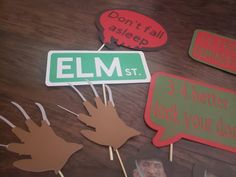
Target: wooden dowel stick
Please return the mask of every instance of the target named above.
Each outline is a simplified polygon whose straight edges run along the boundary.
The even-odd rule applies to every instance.
[[[170,144],[170,150],[169,159],[171,163],[173,160],[173,144]]]
[[[78,114],[77,114],[74,112],[60,105],[57,105],[57,106],[66,111],[78,117],[80,115]]]
[[[0,144],[0,147],[3,147],[8,148],[8,145]]]
[[[118,151],[117,148],[115,151],[119,160],[121,167],[125,177],[128,177],[124,166]]]
[[[102,84],[103,93],[104,101],[104,105],[107,106],[107,100],[106,93],[105,84]],[[113,154],[112,148],[113,147],[109,146],[109,152],[110,160],[113,160],[114,159]]]
[[[59,170],[59,175],[62,177],[64,177],[63,173],[60,171]]]
[[[101,51],[105,45],[106,44],[102,44],[102,46],[96,51]]]
[[[109,145],[109,150],[110,160],[114,160],[112,147],[110,146]]]
[[[106,95],[105,84],[102,84],[103,93],[104,101],[105,106],[107,106],[107,100]]]
[[[207,177],[207,170],[205,170],[204,173],[204,177]]]

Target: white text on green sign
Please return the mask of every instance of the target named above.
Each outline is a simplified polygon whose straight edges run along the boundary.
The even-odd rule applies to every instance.
[[[50,51],[48,54],[46,81],[46,86],[59,86],[68,85],[68,83],[76,85],[81,85],[88,84],[87,80],[91,81],[95,84],[107,83],[108,84],[131,83],[141,83],[150,82],[150,75],[143,52],[137,51],[85,51]]]

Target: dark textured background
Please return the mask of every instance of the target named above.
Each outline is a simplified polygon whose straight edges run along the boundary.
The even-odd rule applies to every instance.
[[[149,16],[162,24],[168,32],[169,40],[167,45],[159,51],[151,52],[145,52],[146,59],[151,73],[162,71],[187,77],[230,89],[236,90],[236,76],[196,62],[188,56],[188,50],[193,32],[197,28],[212,31],[229,37],[236,38],[236,1],[232,0],[160,0],[131,1],[109,0],[86,1],[78,0],[0,0],[0,114],[6,117],[17,125],[25,128],[22,115],[9,102],[14,100],[20,103],[38,124],[41,118],[39,111],[33,103],[37,101],[44,105],[53,128],[57,134],[69,141],[83,143],[85,148],[73,155],[62,170],[66,177],[89,177],[93,176],[104,177],[118,177],[123,175],[117,160],[113,162],[109,161],[107,148],[91,143],[80,135],[79,131],[85,127],[71,115],[59,109],[56,104],[64,105],[76,112],[86,112],[79,98],[71,89],[66,87],[49,88],[44,85],[47,53],[51,49],[62,50],[97,50],[101,45],[95,25],[96,15],[102,10],[110,8],[124,8],[133,9]],[[137,153],[140,148],[144,145],[152,146],[150,142],[155,132],[145,125],[143,118],[148,89],[148,84],[111,85],[117,109],[121,118],[129,125],[141,131],[143,135],[132,139],[120,149],[120,154],[125,161]],[[189,141],[181,140],[174,145],[174,161],[187,170],[177,170],[174,176],[179,177],[188,177],[194,163],[203,163],[213,167],[218,161],[222,162],[236,173],[236,155],[232,153]],[[0,148],[0,177],[44,177],[55,176],[53,172],[31,173],[19,170],[12,166],[12,162],[19,159],[18,155]],[[6,144],[19,141],[12,133],[6,124],[0,122],[0,143]],[[81,86],[80,89],[88,99],[92,100],[93,95],[88,86]],[[167,156],[168,148],[162,148],[162,150]],[[116,50],[128,50],[122,47],[117,47]],[[101,88],[97,86],[98,91],[101,95]]]

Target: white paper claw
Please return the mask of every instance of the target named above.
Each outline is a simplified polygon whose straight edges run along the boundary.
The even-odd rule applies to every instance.
[[[31,118],[29,116],[26,112],[18,103],[11,101],[11,103],[17,107],[21,112],[27,120]]]
[[[48,119],[45,111],[43,107],[40,103],[35,103],[39,108],[41,112],[43,120],[50,126],[50,123]]]

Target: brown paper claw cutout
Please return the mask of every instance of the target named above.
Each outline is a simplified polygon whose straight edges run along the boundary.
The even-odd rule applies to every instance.
[[[101,99],[98,95],[95,89],[91,83],[89,84],[92,88],[95,95],[95,100],[96,106],[94,106],[89,102],[82,96],[84,106],[85,106],[90,116],[83,114],[79,114],[79,120],[86,124],[87,126],[95,128],[95,131],[91,130],[82,130],[81,133],[84,136],[88,139],[98,144],[108,146],[112,146],[114,150],[118,149],[120,147],[130,138],[138,135],[141,133],[136,130],[128,126],[121,120],[114,107],[114,104],[111,91],[109,93],[109,100],[107,106],[103,103]],[[81,93],[73,86],[72,87],[78,92],[81,97]]]
[[[79,119],[87,125],[91,127],[95,128],[95,131],[89,130],[81,130],[81,134],[90,140],[98,144],[103,145],[111,146],[115,149],[117,149],[123,145],[130,138],[134,136],[136,136],[140,134],[141,133],[132,128],[127,126],[119,117],[115,109],[112,105],[110,101],[108,101],[108,105],[106,107],[104,104],[101,100],[99,96],[95,98],[96,106],[95,108],[92,104],[87,101],[83,103],[89,113],[90,117],[84,114],[79,114]]]
[[[33,122],[21,106],[14,102],[12,102],[24,115],[26,119],[25,123],[26,123],[29,131],[26,131],[14,125],[3,117],[1,115],[0,118],[7,123],[12,127],[12,132],[20,139],[22,143],[12,143],[6,146],[7,150],[17,153],[21,155],[30,155],[32,158],[15,161],[13,164],[16,167],[22,170],[34,172],[40,172],[53,170],[57,174],[62,169],[64,165],[72,154],[77,151],[84,147],[80,144],[66,142],[65,140],[60,137],[56,135],[52,128],[50,127],[50,123],[47,118],[44,110],[41,104],[37,103],[36,104],[40,109],[42,113],[43,120],[41,126],[39,126]]]

